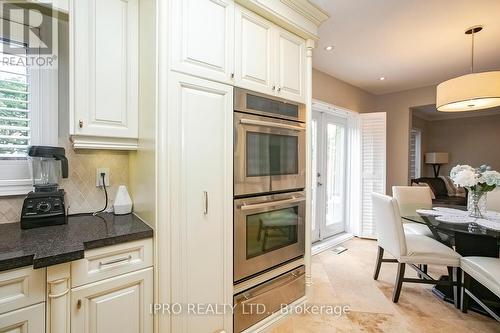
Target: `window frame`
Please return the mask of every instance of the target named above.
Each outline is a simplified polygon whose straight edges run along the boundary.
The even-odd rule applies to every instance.
[[[422,131],[420,128],[412,127],[410,131],[410,148],[409,153],[412,149],[411,145],[412,143],[412,137],[415,132],[415,160],[414,164],[415,170],[412,170],[412,166],[410,162],[409,168],[409,172],[410,180],[420,178],[422,175]]]
[[[58,73],[56,64],[56,70],[43,68],[30,67],[29,83],[30,85],[30,111],[29,115],[30,123],[30,145],[57,145],[58,139],[58,89],[52,89],[58,85]],[[0,174],[2,177],[0,180],[0,196],[8,196],[25,195],[33,190],[30,163],[28,157],[14,157],[12,158],[0,158]],[[15,24],[24,25],[22,22],[11,21],[10,24]],[[41,36],[48,31],[40,30]],[[36,53],[31,52],[30,54],[36,56]],[[0,23],[5,19],[0,18]],[[55,48],[58,43],[54,43]]]

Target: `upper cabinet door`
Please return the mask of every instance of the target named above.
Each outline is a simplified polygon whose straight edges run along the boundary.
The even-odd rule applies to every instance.
[[[305,103],[305,57],[305,41],[301,38],[281,28],[277,28],[276,33],[276,66],[275,64],[277,88],[276,89],[278,96],[301,103]]]
[[[272,69],[274,64],[274,58],[272,46],[273,42],[273,31],[274,25],[258,15],[244,9],[240,7],[236,7],[235,14],[235,85],[241,87],[267,94],[273,94],[275,85]]]
[[[172,50],[172,69],[200,77],[231,84],[233,80],[234,38],[234,4],[232,0],[173,0],[171,28],[173,45]]]
[[[72,16],[72,61],[72,108],[71,134],[83,136],[130,138],[138,138],[138,0],[79,0],[73,1]]]

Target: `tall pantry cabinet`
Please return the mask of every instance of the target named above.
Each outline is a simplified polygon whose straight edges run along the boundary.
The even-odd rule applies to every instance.
[[[233,90],[237,86],[310,104],[311,51],[317,36],[317,27],[327,16],[308,2],[300,0],[277,1],[273,0],[172,0],[156,2],[156,77],[150,71],[147,80],[140,74],[141,87],[156,78],[155,121],[151,124],[148,117],[152,114],[150,88],[139,96],[139,149],[131,164],[132,173],[131,182],[147,181],[146,177],[154,177],[156,185],[156,206],[144,211],[142,216],[155,216],[156,248],[155,302],[166,304],[215,304],[231,306],[233,302]],[[233,332],[232,311],[215,315],[197,315],[184,311],[175,315],[166,313],[155,317],[156,332],[180,333],[197,332]],[[155,167],[141,163],[142,145],[145,150],[154,145]],[[135,201],[143,201],[152,194],[132,190]],[[255,51],[265,45],[264,56],[254,60]],[[250,16],[253,23],[243,24],[241,13]],[[154,126],[156,132],[152,142],[148,135]],[[141,62],[141,68],[150,68],[150,62]],[[150,124],[141,130],[144,123]]]

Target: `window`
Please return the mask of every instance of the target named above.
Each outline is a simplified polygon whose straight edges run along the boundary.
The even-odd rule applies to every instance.
[[[33,48],[28,49],[26,43],[23,42],[25,25],[14,21],[7,21],[0,18],[0,22],[2,26],[7,22],[10,26],[9,35],[0,35],[0,196],[7,195],[23,195],[32,190],[32,184],[27,153],[27,148],[31,145],[57,145],[57,140],[58,89],[57,82],[58,75],[57,66],[50,68],[36,66],[36,60],[39,55]],[[8,52],[6,46],[16,47],[16,52]]]
[[[2,60],[0,63],[0,158],[7,158],[26,157],[27,147],[31,144],[30,115],[30,82],[29,69],[26,65],[26,50],[21,44],[19,50],[24,50],[23,54],[8,54],[4,52],[4,46],[9,42],[5,40],[0,40],[0,56]]]
[[[422,134],[420,129],[416,128],[412,128],[410,134],[410,142],[409,157],[410,179],[416,179],[421,177],[421,138]]]

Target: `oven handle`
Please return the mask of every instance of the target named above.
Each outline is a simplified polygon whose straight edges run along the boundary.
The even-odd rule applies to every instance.
[[[242,118],[244,119],[240,119],[240,123],[242,124],[253,125],[269,127],[279,128],[292,130],[297,131],[304,131],[305,129],[304,127],[285,124],[274,122],[250,119]]]
[[[261,208],[284,204],[302,202],[300,201],[305,201],[306,197],[293,197],[291,198],[282,200],[270,201],[254,204],[247,204],[243,203],[240,208],[243,211],[256,209]]]

